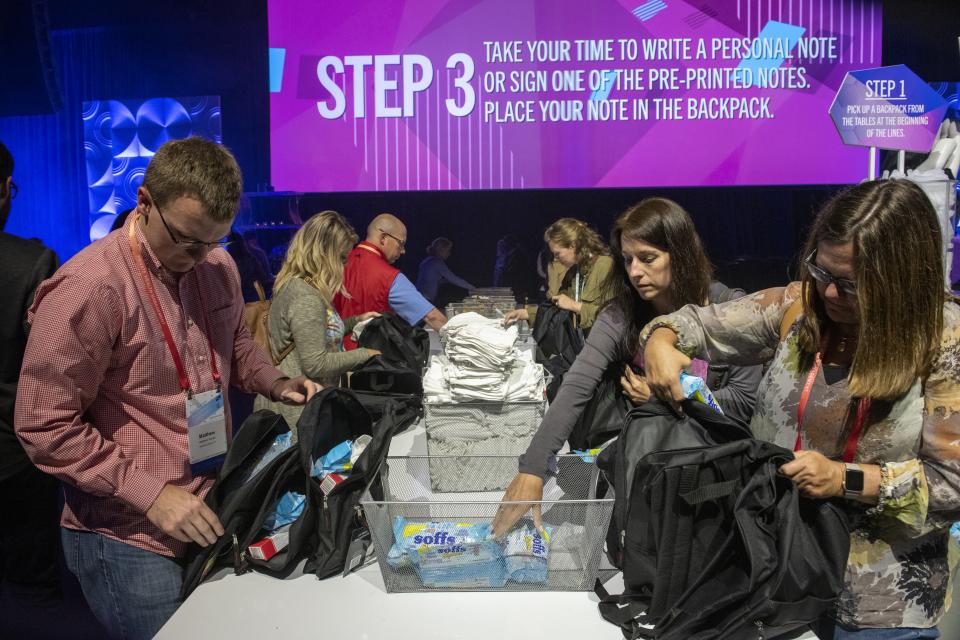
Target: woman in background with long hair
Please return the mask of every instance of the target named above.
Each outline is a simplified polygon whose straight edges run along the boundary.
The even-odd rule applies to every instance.
[[[343,268],[349,253],[359,238],[351,225],[336,211],[323,211],[310,218],[297,232],[291,242],[274,284],[274,293],[268,319],[271,354],[284,374],[292,378],[303,375],[325,386],[337,386],[343,374],[361,365],[379,352],[375,350],[362,348],[344,352],[342,344],[344,333],[351,331],[358,321],[379,315],[371,312],[342,320],[332,304],[333,295],[343,293]],[[267,408],[282,414],[296,437],[296,425],[304,407],[271,402],[260,395],[254,404],[255,409]]]
[[[562,218],[548,226],[544,233],[544,239],[554,257],[554,261],[560,264],[565,271],[557,291],[548,290],[548,298],[561,308],[577,314],[580,328],[589,331],[606,300],[603,285],[613,265],[609,250],[599,235],[583,221],[570,218]],[[532,326],[536,321],[537,305],[530,305],[510,312],[504,318],[505,324],[511,324],[520,320],[527,320]]]

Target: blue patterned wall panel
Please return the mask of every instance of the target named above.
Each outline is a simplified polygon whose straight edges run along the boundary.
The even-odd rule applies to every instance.
[[[90,240],[94,241],[104,236],[109,230],[118,213],[134,206],[136,202],[136,192],[142,181],[147,165],[157,149],[166,141],[198,134],[222,144],[220,102],[219,95],[175,98],[156,98],[136,100],[110,100],[85,102],[82,111],[90,219]]]

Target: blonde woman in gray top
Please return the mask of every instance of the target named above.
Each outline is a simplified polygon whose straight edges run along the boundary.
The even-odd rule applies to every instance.
[[[361,365],[370,358],[380,353],[376,350],[362,348],[343,352],[343,338],[358,322],[380,315],[372,312],[342,320],[331,302],[336,293],[348,295],[343,289],[343,266],[358,237],[351,225],[336,211],[324,211],[311,217],[295,235],[290,244],[283,264],[275,280],[274,295],[268,319],[270,346],[274,358],[282,357],[277,367],[291,378],[303,375],[325,386],[337,386],[343,374]],[[296,437],[296,425],[304,407],[275,403],[259,395],[253,408],[273,410],[284,417]]]

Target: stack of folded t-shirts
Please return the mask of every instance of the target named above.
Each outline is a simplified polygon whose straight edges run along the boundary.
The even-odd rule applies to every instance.
[[[508,368],[500,371],[478,368],[464,363],[456,364],[448,356],[438,355],[433,357],[423,380],[424,393],[428,402],[440,403],[459,402],[527,402],[543,400],[545,386],[542,366],[534,362],[530,351],[520,352]]]
[[[474,313],[465,313],[454,317],[441,330],[441,337],[444,341],[444,355],[434,357],[424,379],[424,392],[430,402],[467,402],[471,401],[506,402],[537,401],[544,397],[543,367],[534,362],[530,352],[517,350],[514,346],[517,336],[517,327],[503,328],[499,320],[489,319]]]
[[[477,313],[469,312],[456,315],[448,321],[440,331],[440,335],[445,344],[444,351],[453,362],[471,364],[480,369],[498,370],[510,365],[516,357],[515,345],[518,330],[515,325],[504,329],[500,320],[486,318]]]
[[[453,317],[441,331],[445,354],[433,356],[423,381],[425,399],[431,482],[434,490],[445,492],[485,491],[504,488],[505,483],[516,473],[516,457],[526,449],[545,412],[545,386],[542,366],[534,362],[530,351],[519,351],[514,346],[517,335],[516,327],[503,328],[499,320],[489,319],[474,313],[464,313]],[[505,456],[501,462],[481,456]]]

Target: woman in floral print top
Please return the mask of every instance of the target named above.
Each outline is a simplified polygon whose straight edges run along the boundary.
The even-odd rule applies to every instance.
[[[820,638],[937,638],[936,626],[949,604],[957,554],[948,552],[950,524],[960,518],[960,307],[944,292],[941,240],[936,215],[922,190],[907,181],[874,181],[841,192],[819,213],[806,247],[801,282],[708,307],[690,306],[652,321],[643,331],[648,382],[656,394],[675,405],[682,398],[677,375],[693,356],[740,366],[769,362],[751,425],[755,437],[795,450],[796,459],[780,468],[808,498],[841,498],[851,514],[851,546],[844,587],[833,616],[814,627]],[[844,484],[863,478],[861,494]]]

